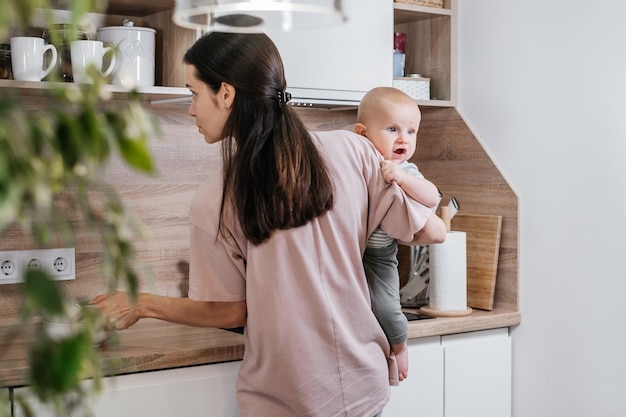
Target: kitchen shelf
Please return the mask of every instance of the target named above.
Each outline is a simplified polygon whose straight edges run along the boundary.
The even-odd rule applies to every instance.
[[[394,32],[405,32],[407,36],[406,47],[405,74],[422,74],[431,80],[430,88],[431,100],[416,100],[417,105],[432,107],[454,107],[456,103],[456,10],[457,0],[444,1],[444,8],[427,7],[410,4],[394,2]]]
[[[57,82],[36,82],[28,81],[0,80],[0,91],[6,91],[12,89],[19,91],[20,96],[29,97],[41,97],[47,95],[50,90],[54,87],[59,87],[69,89],[78,89],[80,84]],[[137,90],[144,99],[151,104],[156,104],[181,101],[179,102],[184,102],[190,100],[191,94],[187,88],[181,87],[156,87],[139,87]],[[123,99],[127,97],[129,91],[123,87],[118,85],[106,85],[105,91],[112,93],[114,99],[118,98]]]
[[[155,89],[149,88],[141,90],[152,100],[169,99],[190,94],[186,91],[166,89],[171,87],[180,88],[185,88],[185,75],[182,63],[183,56],[186,51],[197,39],[199,35],[197,31],[179,27],[174,24],[173,17],[175,6],[175,0],[108,0],[106,8],[103,13],[87,13],[84,17],[84,25],[91,39],[96,39],[96,29],[101,27],[114,26],[121,26],[125,20],[131,20],[135,27],[147,27],[156,30],[155,49]],[[50,14],[37,17],[32,23],[31,33],[35,36],[41,36],[46,26],[52,22],[66,22],[68,17],[67,0],[50,0]],[[45,84],[37,83],[37,87],[23,84],[16,87],[26,90],[34,90],[38,88],[46,88]],[[123,89],[111,88],[114,93],[122,93]],[[0,89],[10,86],[2,83]]]

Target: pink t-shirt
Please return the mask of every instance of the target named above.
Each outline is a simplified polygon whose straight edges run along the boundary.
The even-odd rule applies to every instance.
[[[371,310],[369,294],[362,263],[362,256],[368,237],[379,225],[392,237],[408,242],[422,228],[432,211],[406,197],[397,185],[385,183],[380,171],[380,156],[366,139],[349,131],[312,132],[330,168],[334,186],[335,204],[333,210],[301,227],[275,232],[270,240],[256,247],[243,237],[236,223],[226,225],[233,237],[224,239],[217,231],[221,192],[221,163],[209,166],[208,179],[198,190],[191,204],[190,263],[190,298],[205,301],[233,301],[246,300],[248,313],[244,336],[245,352],[238,379],[237,396],[241,415],[245,417],[341,416],[368,417],[380,411],[389,399],[389,374],[387,362],[390,350],[387,340]]]

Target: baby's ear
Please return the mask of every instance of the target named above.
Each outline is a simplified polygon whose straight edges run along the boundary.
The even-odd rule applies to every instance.
[[[366,136],[366,126],[361,123],[356,123],[355,127],[354,128],[354,132],[360,135],[365,136]]]

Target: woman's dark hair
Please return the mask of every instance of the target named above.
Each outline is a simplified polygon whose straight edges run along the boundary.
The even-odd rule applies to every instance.
[[[236,90],[232,110],[222,133],[223,159],[223,184],[220,226],[221,232],[229,202],[246,236],[253,244],[261,244],[269,238],[274,230],[298,227],[323,214],[333,207],[333,185],[324,160],[303,123],[293,108],[280,99],[285,94],[286,84],[281,57],[274,43],[265,34],[236,34],[213,32],[202,37],[185,53],[184,62],[195,67],[197,78],[205,83],[216,94],[223,82],[233,85]]]

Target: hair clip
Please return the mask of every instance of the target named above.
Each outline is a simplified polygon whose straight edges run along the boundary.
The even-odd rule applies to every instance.
[[[279,91],[277,93],[278,101],[282,103],[286,103],[291,100],[292,96],[291,93],[287,92]]]

